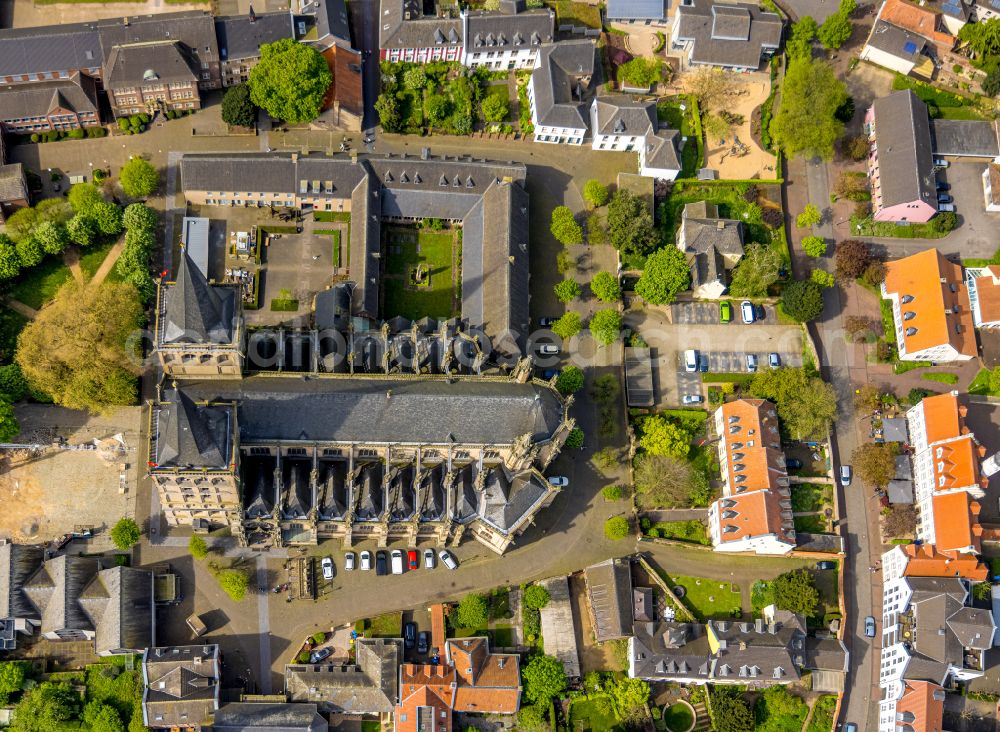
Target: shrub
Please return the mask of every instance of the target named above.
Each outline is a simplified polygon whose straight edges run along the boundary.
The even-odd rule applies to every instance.
[[[799,228],[807,228],[819,224],[822,220],[822,213],[814,204],[807,204],[802,212],[796,218],[796,226]]]
[[[609,196],[608,188],[599,181],[595,179],[591,179],[585,183],[582,194],[584,199],[593,209],[604,205],[607,203]]]
[[[604,532],[606,537],[611,540],[616,541],[624,539],[629,535],[629,524],[628,519],[623,516],[616,516],[607,520],[604,525]]]
[[[208,556],[209,550],[207,543],[201,536],[195,534],[190,537],[188,545],[189,552],[196,560],[203,560]]]
[[[563,369],[557,378],[556,383],[556,387],[562,394],[566,395],[574,393],[580,390],[584,384],[584,375],[582,370],[578,366],[570,365]]]
[[[816,236],[808,236],[803,238],[801,243],[803,251],[808,255],[812,257],[820,257],[826,254],[827,250],[827,243],[822,237]]]
[[[614,501],[621,500],[622,496],[622,491],[620,486],[616,485],[610,485],[602,488],[602,494],[605,500],[610,501]]]
[[[530,585],[524,589],[522,598],[527,608],[538,610],[545,607],[550,602],[550,594],[544,587],[537,585]]]
[[[563,303],[567,303],[580,296],[582,291],[580,285],[574,280],[568,278],[561,281],[554,286],[554,291],[557,298]]]
[[[585,435],[582,429],[574,427],[568,435],[564,444],[567,449],[582,449],[585,441]]]
[[[309,651],[301,651],[298,655],[297,659],[300,664],[308,664],[310,661],[310,657],[311,655]]]

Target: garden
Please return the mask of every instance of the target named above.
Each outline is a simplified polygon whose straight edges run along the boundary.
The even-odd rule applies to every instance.
[[[659,122],[667,124],[670,129],[678,130],[682,137],[687,137],[687,142],[682,144],[681,154],[682,170],[678,177],[682,179],[693,179],[703,164],[704,154],[704,144],[699,115],[697,99],[692,95],[661,98],[657,104],[657,118]]]
[[[711,446],[692,444],[704,437],[707,413],[702,410],[669,410],[653,415],[631,415],[631,422],[638,439],[639,449],[633,462],[636,505],[642,511],[651,511],[659,509],[708,507],[716,495],[710,483],[720,475],[716,455]],[[708,543],[701,522],[664,522],[653,525],[647,518],[639,523],[645,533],[652,537],[671,538],[703,544]]]
[[[779,609],[789,610],[804,617],[810,630],[828,626],[832,620],[840,618],[838,579],[838,573],[835,569],[829,570],[802,569],[787,571],[770,581],[759,580],[751,586],[751,612],[754,618],[761,617],[763,608],[774,603]]]
[[[919,98],[927,104],[929,116],[933,119],[938,118],[953,120],[980,120],[986,118],[978,108],[975,99],[939,89],[927,83],[896,73],[892,86],[894,90],[910,89]]]
[[[705,578],[681,575],[671,575],[662,570],[656,569],[659,575],[680,599],[681,603],[692,612],[699,621],[714,618],[739,618],[742,612],[741,596],[739,586],[730,582],[713,580]]]
[[[382,313],[387,317],[401,316],[414,321],[426,316],[442,319],[452,317],[458,313],[457,301],[462,297],[457,289],[454,274],[456,240],[461,242],[461,229],[448,228],[439,220],[427,219],[418,227],[391,226],[383,227],[383,249],[386,253],[386,274],[384,280],[385,299]]]

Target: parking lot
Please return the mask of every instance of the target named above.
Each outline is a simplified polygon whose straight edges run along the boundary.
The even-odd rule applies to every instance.
[[[750,324],[744,324],[739,313],[739,301],[733,301],[733,320],[729,323],[720,323],[719,302],[682,302],[672,304],[667,312],[660,308],[625,312],[625,323],[640,334],[659,356],[654,361],[655,381],[660,387],[655,399],[657,408],[673,407],[681,403],[684,396],[698,394],[704,395],[701,372],[722,373],[747,373],[747,354],[756,354],[758,370],[768,368],[769,355],[776,352],[782,366],[802,366],[802,333],[800,327],[779,324],[773,306],[764,306],[764,318]],[[683,352],[689,348],[699,352],[699,371],[686,371]]]

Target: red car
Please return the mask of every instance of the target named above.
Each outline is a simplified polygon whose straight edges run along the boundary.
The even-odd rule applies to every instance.
[[[407,551],[408,565],[408,570],[416,570],[418,567],[418,555],[416,551],[411,549]]]

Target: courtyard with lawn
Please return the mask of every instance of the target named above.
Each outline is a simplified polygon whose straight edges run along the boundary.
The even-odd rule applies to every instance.
[[[401,316],[413,321],[426,316],[444,320],[460,313],[460,295],[457,283],[457,272],[459,229],[439,227],[430,221],[427,226],[411,227],[392,225],[383,228],[383,249],[385,260],[383,318]]]
[[[660,570],[659,575],[676,594],[680,596],[680,601],[701,621],[707,619],[740,617],[742,610],[740,588],[734,583],[693,576],[672,575]]]

